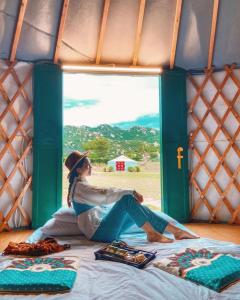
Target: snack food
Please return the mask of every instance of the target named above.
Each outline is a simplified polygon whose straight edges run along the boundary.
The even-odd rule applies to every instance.
[[[142,263],[146,258],[144,254],[140,253],[140,254],[135,255],[134,260],[135,258],[135,262],[140,263]]]
[[[149,252],[131,247],[128,246],[125,242],[119,241],[115,241],[110,244],[102,248],[95,252],[95,255],[96,259],[109,260],[113,261],[120,262],[131,265],[138,268],[142,268],[149,262],[153,259],[155,258],[156,253]]]
[[[123,257],[127,255],[128,252],[126,252],[128,251],[117,247],[115,247],[111,245],[110,245],[104,250],[107,252],[116,254],[120,256],[124,256]]]

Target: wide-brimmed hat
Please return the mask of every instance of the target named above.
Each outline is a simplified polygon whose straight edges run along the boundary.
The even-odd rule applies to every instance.
[[[65,165],[69,170],[69,174],[70,174],[82,159],[88,155],[89,151],[82,152],[76,151],[72,151],[74,152],[70,153],[68,157],[66,158]]]

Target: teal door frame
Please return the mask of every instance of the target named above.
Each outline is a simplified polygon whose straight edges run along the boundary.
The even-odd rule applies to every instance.
[[[62,72],[59,66],[51,63],[38,63],[34,65],[33,74],[33,102],[34,124],[33,153],[33,194],[32,217],[32,227],[37,228],[43,225],[62,204],[62,167],[63,135],[63,85]],[[188,167],[188,160],[187,153],[188,149],[187,126],[186,80],[186,71],[181,69],[176,69],[172,70],[164,70],[159,79],[160,137],[160,158],[161,180],[161,192],[162,210],[174,218],[181,222],[189,222],[189,216]],[[178,170],[177,159],[177,147],[183,147],[183,153],[182,168]]]
[[[51,63],[36,63],[33,69],[33,103],[34,125],[33,152],[33,192],[32,215],[32,227],[37,228],[43,225],[62,204],[62,163],[63,119],[62,72],[59,66]]]
[[[189,194],[188,171],[188,146],[187,123],[187,109],[186,86],[186,71],[179,68],[172,70],[164,70],[159,79],[160,121],[160,159],[161,181],[161,207],[163,211],[180,222],[185,223],[189,221],[190,215]],[[181,168],[178,167],[177,150],[180,146],[183,149],[181,163]]]

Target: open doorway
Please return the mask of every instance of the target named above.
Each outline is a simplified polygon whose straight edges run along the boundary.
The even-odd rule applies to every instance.
[[[145,204],[155,209],[160,209],[160,146],[159,127],[160,123],[159,116],[159,78],[155,76],[140,76],[73,74],[65,73],[63,77],[64,105],[64,134],[63,151],[64,159],[72,150],[89,150],[93,168],[92,175],[88,179],[91,184],[107,187],[113,186],[121,188],[133,188],[142,194],[145,199]],[[63,204],[66,203],[68,185],[67,170],[64,166],[63,177]]]

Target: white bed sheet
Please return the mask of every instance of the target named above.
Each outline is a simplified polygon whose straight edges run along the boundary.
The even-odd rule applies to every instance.
[[[17,300],[30,299],[28,300],[45,299],[49,300],[56,299],[79,300],[146,300],[206,300],[210,299],[233,300],[240,300],[240,283],[233,285],[221,293],[217,293],[206,288],[195,284],[162,271],[153,266],[153,262],[170,254],[174,253],[181,248],[192,247],[205,247],[212,250],[224,253],[236,253],[240,254],[240,246],[235,244],[207,239],[187,240],[177,241],[171,244],[148,243],[139,236],[139,238],[128,238],[126,241],[130,244],[146,250],[157,250],[158,254],[157,258],[147,266],[143,271],[130,266],[114,262],[100,261],[95,261],[94,251],[100,248],[102,244],[88,241],[81,237],[58,237],[59,242],[72,243],[72,249],[59,253],[60,256],[69,255],[75,255],[81,258],[80,268],[78,274],[74,287],[70,293],[53,295],[32,295],[26,296],[16,295],[1,295],[0,299]]]

